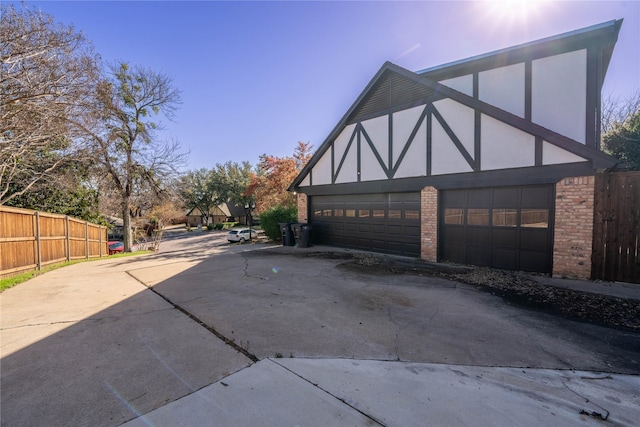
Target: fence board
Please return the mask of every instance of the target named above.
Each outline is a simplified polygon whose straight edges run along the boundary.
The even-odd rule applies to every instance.
[[[618,172],[614,173],[597,174],[596,178],[594,208],[594,230],[592,268],[592,278],[601,280],[640,283],[640,172]]]
[[[107,231],[106,227],[62,215],[38,212],[30,210],[0,206],[0,277],[6,277],[42,267],[42,266],[67,260],[100,257],[108,255],[107,240]]]

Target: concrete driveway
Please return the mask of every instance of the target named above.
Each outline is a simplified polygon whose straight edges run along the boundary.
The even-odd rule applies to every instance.
[[[376,390],[379,385],[354,380],[338,385],[351,375],[361,378],[398,378],[395,387],[403,388],[402,372],[413,369],[418,376],[404,383],[440,388],[451,379],[466,376],[468,385],[488,377],[497,394],[484,381],[485,404],[504,406],[503,415],[513,411],[513,387],[504,386],[523,373],[533,383],[549,388],[551,372],[589,384],[579,395],[608,397],[607,419],[632,426],[640,400],[640,335],[572,321],[506,304],[502,299],[462,284],[432,277],[358,274],[340,267],[344,260],[321,254],[329,248],[286,248],[260,244],[227,244],[223,233],[190,234],[164,242],[158,255],[87,262],[48,273],[0,294],[1,313],[1,411],[2,425],[119,425],[132,419],[131,425],[257,425],[305,424],[310,425],[418,425],[425,403],[405,396],[405,417],[380,390],[374,400],[357,399],[350,387]],[[468,417],[447,418],[446,408],[436,424],[479,425],[471,395],[467,399]],[[549,399],[545,409],[532,405],[531,417],[510,417],[526,425],[555,408]],[[605,410],[584,408],[566,411],[578,424]],[[439,396],[465,396],[465,390],[452,389]],[[219,392],[237,391],[236,400],[226,401]],[[295,396],[304,402],[294,409],[277,407],[297,402]],[[344,366],[351,361],[362,365],[363,372]],[[247,417],[249,407],[256,409],[258,418]],[[526,386],[522,398],[531,401]],[[550,418],[567,425],[566,418]],[[245,388],[232,387],[235,380]],[[576,392],[564,391],[575,399]]]

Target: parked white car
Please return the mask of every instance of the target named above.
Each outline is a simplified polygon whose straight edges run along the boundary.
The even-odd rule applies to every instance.
[[[264,231],[246,228],[241,228],[239,229],[233,229],[228,232],[227,239],[230,243],[235,242],[240,242],[244,243],[246,241],[250,240],[250,231],[251,233],[251,239],[256,237]]]

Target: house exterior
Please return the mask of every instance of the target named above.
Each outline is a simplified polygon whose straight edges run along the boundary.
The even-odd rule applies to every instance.
[[[245,208],[239,205],[230,205],[226,203],[211,208],[208,217],[208,224],[217,224],[229,221],[236,222],[243,224],[247,223]],[[206,221],[205,216],[200,209],[196,207],[190,210],[187,214],[187,226],[194,227],[201,225],[206,225]]]
[[[622,22],[617,20],[413,73],[389,62],[382,66],[288,189],[298,194],[299,221],[313,224],[313,242],[417,257],[434,262],[446,261],[583,278],[590,277],[593,224],[594,174],[614,168],[618,161],[600,151],[600,93]]]

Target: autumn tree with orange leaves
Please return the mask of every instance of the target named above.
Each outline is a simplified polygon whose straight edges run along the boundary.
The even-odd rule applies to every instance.
[[[258,214],[276,206],[296,206],[296,199],[294,194],[287,191],[292,182],[308,161],[310,159],[312,146],[309,142],[298,142],[293,155],[294,156],[280,157],[264,154],[260,156],[260,161],[257,167],[257,173],[252,173],[251,180],[245,192],[245,196],[250,197],[255,201],[256,211]]]

